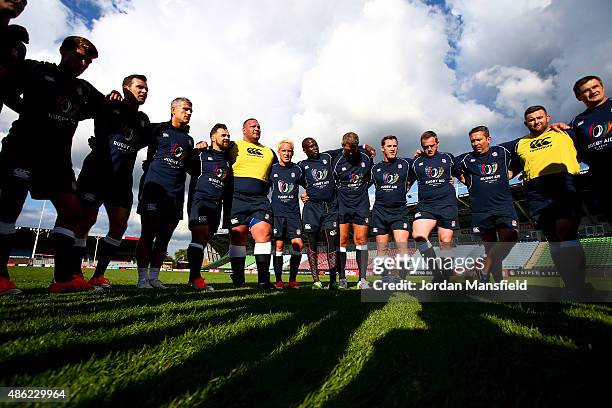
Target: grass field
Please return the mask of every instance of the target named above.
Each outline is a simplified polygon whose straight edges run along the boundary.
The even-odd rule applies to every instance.
[[[608,383],[612,358],[612,306],[604,304],[540,303],[422,303],[397,299],[388,303],[361,303],[359,291],[332,292],[322,291],[259,292],[251,288],[231,289],[227,275],[209,273],[206,280],[219,290],[200,294],[184,288],[185,273],[163,272],[161,280],[172,285],[167,291],[134,289],[135,272],[111,271],[106,275],[114,284],[112,291],[51,295],[45,291],[53,271],[41,268],[15,268],[11,271],[25,295],[0,298],[0,386],[41,387],[68,387],[71,394],[70,406],[222,406],[482,406],[562,406],[609,400]]]

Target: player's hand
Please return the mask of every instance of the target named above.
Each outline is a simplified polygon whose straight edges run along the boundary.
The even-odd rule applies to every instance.
[[[308,194],[304,191],[300,196],[300,198],[304,204],[305,203],[309,200],[309,198]]]
[[[559,132],[571,129],[571,127],[567,124],[563,122],[556,122],[552,124],[550,124],[550,126],[554,131]]]
[[[414,157],[418,157],[422,155],[423,153],[423,151],[422,150],[417,148],[415,151]]]
[[[195,146],[196,149],[202,150],[206,150],[208,147],[208,146],[207,142],[203,141],[199,141]]]
[[[371,146],[367,144],[364,144],[363,147],[368,153],[371,157],[376,157],[376,150]]]
[[[108,101],[115,102],[121,102],[123,99],[123,97],[120,92],[116,91],[117,90],[113,90],[106,96],[106,100]]]

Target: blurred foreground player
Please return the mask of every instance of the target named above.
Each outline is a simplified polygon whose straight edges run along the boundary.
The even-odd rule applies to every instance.
[[[95,45],[83,37],[72,36],[65,39],[60,48],[61,60],[59,65],[27,60],[19,74],[18,86],[23,95],[19,110],[21,115],[13,124],[8,136],[3,139],[2,160],[5,169],[4,178],[6,184],[2,191],[0,210],[4,221],[7,213],[16,219],[21,210],[29,187],[32,198],[50,200],[58,213],[51,237],[55,251],[55,262],[54,281],[49,287],[50,292],[67,292],[93,290],[93,286],[82,278],[80,267],[76,268],[74,260],[77,255],[74,250],[75,230],[82,213],[82,209],[77,193],[71,157],[72,139],[80,121],[94,117],[102,105],[105,97],[86,81],[78,78],[98,55]],[[29,152],[27,156],[22,153]]]

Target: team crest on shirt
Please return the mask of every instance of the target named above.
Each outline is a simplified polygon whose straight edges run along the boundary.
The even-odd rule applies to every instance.
[[[480,233],[480,231],[479,227],[473,227],[473,233]]]
[[[313,168],[311,173],[314,180],[319,181],[326,179],[327,175],[328,174],[327,169],[318,170]]]
[[[342,171],[346,171],[346,167],[342,167],[341,171],[342,169]]]
[[[58,106],[60,110],[62,113],[67,114],[71,112],[72,110],[73,105],[70,99],[64,96],[60,96],[57,101]]]
[[[384,173],[383,176],[383,180],[388,184],[394,184],[398,181],[400,177],[399,174],[393,173]]]
[[[311,230],[311,225],[309,224],[305,224],[304,227],[305,230]]]
[[[236,218],[232,218],[230,222],[232,222],[230,223],[234,225],[238,224],[238,219]]]
[[[361,167],[364,168],[366,167],[366,164],[363,162],[361,162]]]
[[[398,168],[401,169],[402,168],[402,164],[398,164]]]
[[[598,138],[602,136],[607,136],[612,130],[612,123],[611,121],[600,124],[595,125],[593,124],[589,127],[588,132],[590,137],[593,138]]]
[[[301,235],[301,230],[299,229],[296,230],[296,235]]]
[[[374,227],[373,229],[372,227],[372,232],[376,233],[377,231],[378,233],[378,228]]]
[[[279,180],[277,184],[278,184],[278,189],[280,193],[288,193],[293,191],[294,189],[294,184],[292,183],[286,183],[285,181],[281,180]]]
[[[208,162],[209,161],[212,161],[213,160],[212,157],[208,156],[210,157],[207,157]]]
[[[417,218],[421,217],[422,214],[420,212],[416,212],[418,213],[415,213],[414,217]]]
[[[178,144],[175,143],[172,148],[172,155],[178,158],[184,153],[184,151],[183,147]]]
[[[53,83],[55,82],[55,78],[53,76],[47,75],[43,78],[48,82],[52,82]]]
[[[498,153],[497,152],[493,152],[492,155],[493,157],[497,157],[498,155]]]
[[[327,164],[327,160],[325,158],[324,160],[323,158],[322,163],[326,165]]]
[[[167,138],[169,137],[169,134],[164,132],[163,134],[162,132],[162,137]]]
[[[493,175],[497,173],[498,168],[498,164],[495,162],[491,164],[482,164],[480,169],[482,175]]]
[[[454,227],[456,226],[456,221],[452,220],[454,221],[451,221],[451,226]]]
[[[127,129],[124,134],[124,136],[125,140],[129,142],[133,140],[135,133],[133,129]]]
[[[407,223],[403,223],[403,228],[408,228],[408,227]]]
[[[446,163],[447,162],[446,159],[443,158],[442,161],[442,163]]]
[[[470,162],[473,163],[477,160],[474,159],[470,159]]]
[[[295,178],[295,174],[293,171],[291,174],[291,177]]]
[[[516,220],[512,220],[511,224],[512,224],[513,227],[517,227],[518,225],[517,221]]]
[[[426,171],[425,169],[426,175],[430,178],[441,178],[444,173],[444,168],[442,167],[435,167],[427,166]]]
[[[265,214],[264,219],[268,220],[270,217],[270,215],[269,214]]]
[[[274,173],[273,176],[273,178],[278,178],[278,174],[276,173]]]
[[[379,168],[375,171],[379,172],[382,170]]]

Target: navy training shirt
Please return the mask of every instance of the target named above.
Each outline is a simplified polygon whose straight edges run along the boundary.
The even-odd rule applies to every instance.
[[[460,165],[460,169],[464,176],[466,185],[469,191],[472,212],[487,212],[489,211],[514,209],[513,200],[509,187],[508,170],[512,168],[512,152],[503,146],[491,146],[487,152],[480,154],[474,152],[464,153],[456,158]]]
[[[453,155],[449,153],[443,153],[437,152],[434,156],[430,157],[424,155],[414,158],[408,178],[410,182],[418,181],[418,196],[419,204],[424,203],[438,207],[443,207],[457,204],[455,189],[450,182],[453,176],[460,177],[460,170],[457,162]]]
[[[329,152],[324,152],[320,154],[318,159],[314,159],[308,158],[297,163],[302,171],[302,175],[301,184],[304,188],[311,201],[323,203],[324,202],[330,203],[334,201],[336,197],[335,185],[333,177],[332,167],[333,157]]]
[[[371,157],[365,152],[360,149],[355,157],[350,162],[344,154],[338,154],[334,160],[333,165],[333,173],[337,188],[338,202],[347,208],[359,208],[365,200],[369,205],[368,189],[370,182],[371,169],[373,164]]]
[[[569,123],[576,134],[577,148],[582,159],[586,163],[591,167],[595,169],[609,169],[612,165],[612,100],[608,99],[603,104],[592,109],[588,109],[578,115]],[[609,176],[606,171],[605,177]]]
[[[148,167],[144,176],[144,184],[153,183],[160,185],[171,197],[178,197],[184,194],[184,190],[186,177],[186,161],[193,149],[194,143],[192,138],[186,131],[173,127],[170,122],[165,122],[155,127],[153,131],[153,140],[149,148],[147,158]]]
[[[302,169],[297,165],[290,162],[287,166],[283,166],[279,163],[275,163],[272,167],[270,172],[271,194],[271,203],[274,216],[285,217],[300,217],[299,202],[299,185],[302,178]]]
[[[198,150],[188,159],[188,169],[191,177],[189,186],[188,203],[189,208],[194,200],[202,201],[207,208],[214,209],[218,209],[224,199],[230,199],[231,195],[232,175],[231,167],[225,153],[212,149]]]
[[[383,161],[375,164],[372,168],[371,173],[371,177],[376,189],[374,206],[380,206],[390,208],[394,208],[402,206],[406,206],[406,197],[408,190],[408,175],[413,159],[396,158],[387,162]]]

